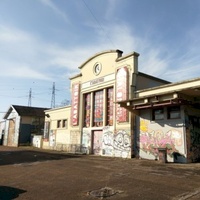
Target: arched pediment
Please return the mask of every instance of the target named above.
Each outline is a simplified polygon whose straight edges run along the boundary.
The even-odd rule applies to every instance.
[[[88,59],[80,66],[79,65],[79,69],[81,69],[88,63],[96,58],[105,54],[113,53],[117,53],[117,58],[121,57],[123,53],[123,51],[119,50],[106,50],[108,51],[103,51],[98,53],[94,55]]]

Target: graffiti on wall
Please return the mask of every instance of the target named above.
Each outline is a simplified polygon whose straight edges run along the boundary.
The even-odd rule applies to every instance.
[[[113,154],[113,135],[114,135],[112,131],[108,130],[110,129],[108,127],[106,130],[104,129],[103,135],[103,139],[102,146],[103,144],[102,153],[104,155],[112,156]]]
[[[131,150],[131,139],[130,134],[127,133],[127,131],[123,130],[116,131],[116,133],[113,133],[113,132],[108,129],[110,128],[105,130],[104,128],[103,137],[103,151],[104,155],[110,155],[114,154],[119,157],[127,158],[130,154]]]
[[[130,154],[131,146],[131,138],[129,134],[125,131],[123,130],[121,130],[117,132],[114,136],[114,141],[113,145],[116,153],[117,150],[119,154],[120,153],[122,157],[128,157],[129,152]]]
[[[182,146],[183,144],[182,132],[178,130],[174,129],[167,129],[169,130],[163,129],[156,129],[158,130],[149,129],[149,121],[145,120],[141,120],[140,123],[140,135],[138,139],[138,144],[139,148],[145,152],[153,155],[157,155],[157,148],[167,148],[167,152],[170,156],[171,155],[176,152],[178,153],[179,152],[177,148],[178,147]]]
[[[189,127],[191,135],[191,141],[192,145],[199,145],[200,143],[200,118],[190,116],[189,118],[190,122],[190,126]]]
[[[49,146],[52,147],[54,147],[56,142],[56,130],[50,130],[49,142]]]
[[[90,148],[91,144],[91,135],[90,131],[86,130],[83,130],[82,141],[82,145],[84,149],[85,147],[85,151],[87,151],[89,153],[91,146]]]

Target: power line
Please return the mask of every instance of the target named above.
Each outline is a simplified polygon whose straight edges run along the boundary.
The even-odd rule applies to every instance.
[[[105,34],[110,43],[116,48],[115,44],[114,44],[109,36],[104,29],[101,24],[92,11],[86,3],[85,0],[82,0],[85,6],[88,10],[96,22],[100,28]]]

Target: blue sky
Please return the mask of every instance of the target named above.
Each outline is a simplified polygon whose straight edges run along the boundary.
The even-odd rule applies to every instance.
[[[0,115],[1,119],[11,104],[24,105],[28,105],[29,93],[30,87],[32,90],[31,106],[46,107],[51,107],[52,90],[53,82],[55,82],[56,93],[55,100],[55,104],[60,105],[65,99],[70,100],[69,83],[69,77],[79,72],[78,67],[90,57],[99,52],[112,49],[119,49],[123,51],[124,55],[135,51],[140,54],[139,61],[139,71],[164,79],[174,82],[193,78],[200,77],[199,67],[200,63],[200,0],[103,0],[0,0],[0,102]]]

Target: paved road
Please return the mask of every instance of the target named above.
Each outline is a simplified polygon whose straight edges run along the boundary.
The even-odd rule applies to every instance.
[[[12,148],[0,146],[0,200],[20,199],[35,200],[92,200],[103,198],[111,200],[170,200],[195,200],[200,199],[200,163],[192,164],[180,164],[160,163],[157,161],[153,161],[133,159],[125,159],[114,158],[79,155],[70,155],[65,153],[50,151],[46,151],[27,147],[19,148]]]

